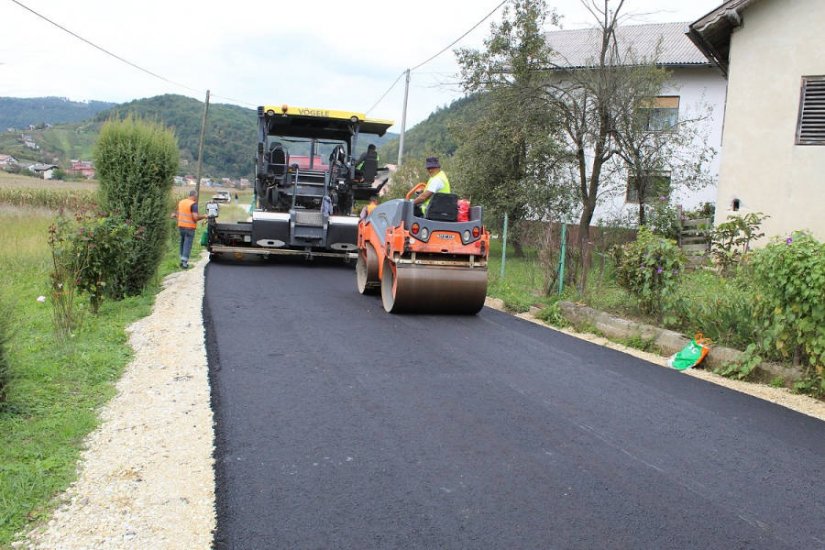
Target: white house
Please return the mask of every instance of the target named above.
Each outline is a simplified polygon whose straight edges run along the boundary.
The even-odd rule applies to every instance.
[[[36,163],[28,167],[28,170],[40,176],[45,180],[52,179],[54,170],[59,167],[57,165],[51,164]]]
[[[690,25],[689,36],[729,77],[716,215],[716,222],[726,221],[727,216],[759,211],[770,216],[762,225],[767,237],[787,235],[795,230],[809,229],[821,240],[825,240],[825,217],[822,204],[825,198],[825,61],[823,34],[825,30],[825,0],[730,0]]]
[[[618,46],[623,52],[632,49],[637,59],[654,59],[672,74],[657,98],[652,98],[657,116],[670,120],[699,118],[697,142],[706,140],[708,145],[718,151],[721,141],[726,89],[726,82],[721,70],[707,59],[685,34],[688,22],[620,26],[616,32]],[[580,30],[555,31],[546,33],[547,42],[559,55],[562,67],[579,68],[592,67],[600,47],[602,29],[584,29]],[[638,212],[638,199],[627,185],[627,176],[623,176],[622,188],[607,196],[602,195],[593,220],[624,216]],[[677,181],[670,181],[672,204],[691,210],[704,202],[715,202],[717,189],[712,185],[699,190],[688,191]],[[719,167],[718,153],[707,165],[706,169],[712,181],[717,179]],[[662,174],[667,181],[670,174]]]

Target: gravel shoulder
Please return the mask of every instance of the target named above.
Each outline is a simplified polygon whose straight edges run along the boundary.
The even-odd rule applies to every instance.
[[[205,256],[189,270],[167,276],[151,315],[133,324],[128,330],[135,355],[117,385],[117,395],[101,411],[102,425],[88,437],[78,469],[78,479],[59,499],[60,504],[49,522],[26,534],[14,547],[35,549],[138,548],[191,549],[210,548],[216,523],[213,461],[214,437],[202,314]],[[825,403],[778,388],[732,380],[701,370],[687,370],[685,374],[764,399],[825,421]],[[597,336],[561,330],[567,334],[624,352],[666,368],[666,358],[623,346]],[[488,297],[486,305],[504,311],[502,302]],[[519,314],[521,318],[557,331],[528,314]]]
[[[37,549],[136,548],[196,549],[210,547],[215,526],[213,451],[213,424],[202,318],[205,257],[187,271],[177,272],[167,277],[155,303],[152,314],[129,327],[130,341],[136,355],[117,384],[117,394],[101,411],[101,426],[88,437],[78,469],[78,480],[58,499],[61,503],[50,521],[13,546]]]

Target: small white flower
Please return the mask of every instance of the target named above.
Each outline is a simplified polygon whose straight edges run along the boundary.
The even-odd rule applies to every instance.
[[[40,303],[45,303],[46,301],[46,297],[42,295],[40,296],[38,296],[37,301]]]

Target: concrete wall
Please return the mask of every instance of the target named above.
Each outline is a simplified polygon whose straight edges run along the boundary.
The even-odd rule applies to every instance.
[[[713,160],[708,164],[707,169],[714,182],[718,181],[725,104],[726,82],[720,70],[714,67],[698,66],[671,69],[672,75],[670,82],[665,86],[660,95],[676,95],[680,97],[679,115],[681,120],[697,117],[709,110],[711,116],[698,123],[700,132],[717,153]],[[616,194],[603,198],[594,216],[595,220],[631,213],[635,216],[638,211],[638,204],[625,203],[626,175],[620,175],[616,184]],[[712,185],[699,190],[688,190],[680,186],[675,178],[672,182],[673,193],[671,197],[671,204],[680,205],[685,209],[692,209],[704,202],[715,202],[717,195],[717,185]],[[697,137],[697,141],[701,141],[702,137]]]
[[[794,230],[809,228],[821,240],[825,239],[825,146],[796,146],[795,139],[800,102],[801,77],[825,75],[825,0],[767,0],[755,3],[743,12],[743,24],[732,34],[728,91],[716,215],[717,225],[735,212],[730,209],[735,198],[741,201],[740,214],[759,211],[772,216],[762,224],[767,236],[786,235]]]

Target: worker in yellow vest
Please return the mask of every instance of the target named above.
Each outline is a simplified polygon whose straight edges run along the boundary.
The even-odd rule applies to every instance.
[[[438,157],[428,157],[425,162],[425,166],[429,175],[429,179],[425,189],[413,202],[415,206],[420,207],[422,215],[425,215],[431,198],[436,193],[451,193],[449,180],[446,174],[442,169]]]
[[[187,270],[189,266],[189,257],[194,239],[198,221],[207,217],[198,214],[197,193],[195,190],[190,190],[188,197],[179,201],[175,212],[172,213],[172,217],[177,219],[177,223],[180,233],[180,267]]]

